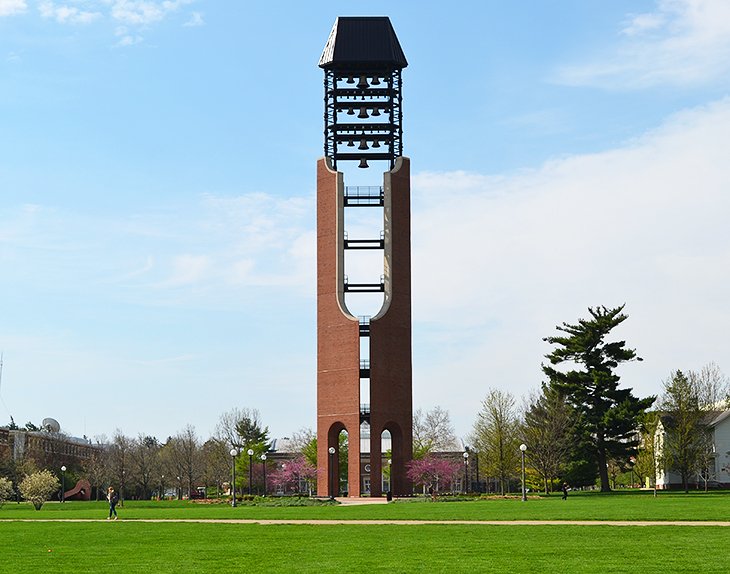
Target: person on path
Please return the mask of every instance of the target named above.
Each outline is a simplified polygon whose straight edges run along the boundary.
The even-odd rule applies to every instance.
[[[566,500],[568,496],[568,487],[567,483],[563,483],[562,487],[563,497],[562,495],[562,500]]]
[[[118,496],[114,489],[110,486],[108,489],[107,499],[109,503],[109,515],[106,520],[110,520],[114,515],[114,520],[117,520],[118,518],[116,510],[116,506],[119,500]]]

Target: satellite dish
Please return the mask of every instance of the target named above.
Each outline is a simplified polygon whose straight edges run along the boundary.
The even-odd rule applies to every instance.
[[[44,418],[41,425],[43,429],[49,432],[56,433],[60,431],[60,425],[56,419],[50,418]]]

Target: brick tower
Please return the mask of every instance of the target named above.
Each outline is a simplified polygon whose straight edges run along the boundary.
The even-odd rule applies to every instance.
[[[394,495],[411,494],[412,486],[406,475],[406,464],[412,456],[411,277],[410,246],[410,166],[408,158],[402,156],[401,93],[401,70],[408,65],[388,17],[341,17],[336,20],[319,63],[325,74],[325,155],[317,164],[317,383],[318,494],[325,497],[344,494],[344,484],[340,479],[339,434],[348,431],[347,490],[349,496],[359,496],[369,482],[370,496],[382,496],[383,462],[390,465],[389,488]],[[349,282],[345,267],[347,250],[377,250],[383,253],[383,271],[378,282]],[[350,238],[345,229],[345,212],[351,209],[382,209],[383,230],[376,239]],[[383,180],[372,186],[346,187],[342,163],[364,169],[383,165]],[[382,306],[374,317],[356,317],[349,311],[345,300],[363,293],[382,293]],[[390,458],[384,459],[381,440],[390,434]],[[361,437],[361,428],[370,430]]]

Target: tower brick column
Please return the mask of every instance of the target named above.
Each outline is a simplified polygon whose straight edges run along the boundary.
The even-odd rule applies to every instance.
[[[385,250],[385,301],[382,309],[370,322],[370,362],[371,486],[371,496],[381,496],[381,433],[385,430],[390,431],[392,439],[391,491],[395,495],[407,495],[412,493],[412,483],[407,479],[405,466],[412,456],[412,380],[410,210],[410,160],[401,156],[397,161],[393,170],[385,174],[384,188]]]
[[[360,413],[359,355],[360,347],[358,319],[347,312],[344,302],[344,224],[343,174],[330,169],[330,159],[322,158],[317,162],[317,376],[318,496],[338,495],[337,474],[339,463],[336,453],[334,469],[330,467],[331,458],[328,452],[330,446],[338,447],[338,434],[343,429],[347,430],[349,443],[348,470],[349,494],[357,496],[360,491]]]

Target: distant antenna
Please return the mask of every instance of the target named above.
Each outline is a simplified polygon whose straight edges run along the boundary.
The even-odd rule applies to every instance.
[[[50,418],[44,418],[41,423],[41,427],[45,430],[52,433],[56,433],[60,431],[60,425],[56,419]]]

